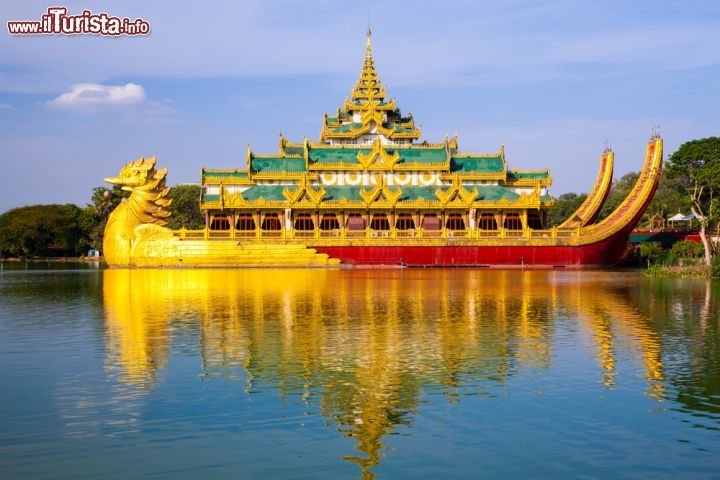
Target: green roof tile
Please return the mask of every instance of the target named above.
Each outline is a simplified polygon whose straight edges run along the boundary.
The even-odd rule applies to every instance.
[[[508,180],[525,179],[545,179],[549,177],[549,172],[546,171],[542,172],[518,171],[508,171]]]
[[[301,155],[301,157],[304,153],[304,149],[303,146],[285,146],[283,149],[284,154],[289,155]]]
[[[477,200],[484,201],[496,201],[504,199],[509,200],[517,200],[520,196],[519,194],[507,188],[500,186],[477,186],[478,192]],[[472,190],[469,186],[465,188]]]
[[[427,200],[437,200],[435,193],[438,187],[439,186],[403,186],[399,188],[401,188],[403,193],[400,198],[400,202],[407,201],[413,201],[422,199]]]
[[[245,199],[250,201],[262,198],[268,201],[280,201],[285,200],[283,192],[286,187],[293,190],[294,186],[279,185],[256,185],[245,190],[242,194]],[[326,202],[336,202],[345,199],[349,201],[363,201],[360,191],[364,188],[368,191],[373,188],[369,186],[324,186],[326,194],[322,201]],[[478,186],[467,189],[471,190],[477,187],[478,193],[478,200],[495,201],[504,199],[511,200],[517,200],[520,194],[501,186]],[[400,202],[420,200],[437,200],[436,193],[438,186],[403,186]],[[219,195],[204,195],[204,201],[219,199]],[[399,187],[388,187],[393,191]]]
[[[388,148],[388,153],[398,152],[400,156],[400,162],[411,163],[426,163],[433,164],[444,163],[447,159],[447,155],[444,146],[436,148],[399,148],[392,150]]]
[[[348,201],[361,201],[363,200],[360,194],[361,188],[367,188],[369,187],[353,186],[325,186],[324,188],[326,195],[323,199],[323,201],[339,201],[344,198]]]
[[[324,163],[333,164],[337,163],[344,164],[357,164],[358,162],[357,156],[359,152],[368,153],[371,149],[345,148],[318,148],[309,150],[309,162],[314,163]]]
[[[285,200],[283,193],[285,188],[292,188],[292,186],[280,185],[255,185],[242,192],[243,198],[249,201],[256,200],[260,198],[270,201]]]
[[[249,177],[248,172],[246,171],[225,171],[203,170],[203,178],[208,176],[212,177],[223,178],[240,178],[244,179]]]
[[[251,170],[255,173],[270,173],[293,172],[302,172],[306,170],[304,158],[280,157],[251,157]]]
[[[366,154],[372,150],[368,148],[317,148],[309,150],[309,162],[317,164],[358,164],[357,156],[359,152]],[[396,149],[388,148],[386,152],[393,154],[396,150],[400,156],[399,163],[439,164],[445,162],[447,157],[444,147],[437,148],[398,148]]]
[[[452,157],[450,164],[450,171],[454,173],[473,173],[477,172],[484,173],[500,173],[504,171],[505,166],[501,155],[489,157],[484,156],[470,157]]]
[[[353,122],[345,124],[344,124],[339,127],[331,127],[331,130],[336,133],[346,133],[362,128],[363,124],[358,122]]]

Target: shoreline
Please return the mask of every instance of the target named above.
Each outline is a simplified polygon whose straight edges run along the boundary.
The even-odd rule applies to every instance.
[[[718,279],[717,275],[713,276],[712,268],[705,265],[677,266],[653,265],[645,270],[645,275],[654,278],[665,279],[669,278],[682,279]]]
[[[0,263],[49,263],[103,263],[104,261],[103,257],[90,257],[84,256],[82,257],[35,257],[31,258],[13,257],[0,259]]]

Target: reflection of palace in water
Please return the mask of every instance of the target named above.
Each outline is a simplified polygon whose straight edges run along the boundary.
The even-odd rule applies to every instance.
[[[594,284],[592,274],[571,272],[367,270],[111,270],[104,271],[104,295],[108,365],[128,388],[151,390],[168,359],[171,339],[184,329],[198,331],[204,378],[237,378],[239,390],[251,395],[259,386],[275,388],[281,395],[296,396],[321,410],[324,417],[357,442],[358,455],[347,458],[360,466],[366,479],[373,476],[369,469],[380,461],[384,438],[399,425],[409,424],[425,393],[441,393],[454,403],[464,394],[500,394],[508,380],[522,371],[532,375],[553,366],[553,350],[558,334],[558,318],[564,318],[592,343],[598,363],[598,377],[606,388],[613,388],[617,381],[618,341],[643,369],[649,395],[661,400],[665,394],[659,337],[628,296],[610,288],[607,280]]]

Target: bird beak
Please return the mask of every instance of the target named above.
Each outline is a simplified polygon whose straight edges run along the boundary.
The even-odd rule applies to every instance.
[[[117,177],[107,177],[109,178],[104,178],[104,181],[111,184],[120,184],[121,182],[121,180]]]

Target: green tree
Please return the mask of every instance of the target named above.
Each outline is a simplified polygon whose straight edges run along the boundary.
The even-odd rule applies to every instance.
[[[200,203],[201,187],[197,185],[179,185],[172,188],[169,195],[172,202],[168,209],[172,214],[168,219],[168,227],[172,229],[178,229],[182,228],[191,229],[197,229],[204,228],[205,223],[203,214],[200,210]]]
[[[686,142],[666,161],[666,169],[668,177],[676,180],[690,201],[692,211],[700,225],[700,234],[704,248],[705,263],[710,267],[714,252],[714,248],[708,237],[707,232],[711,221],[716,221],[719,213],[717,197],[720,192],[720,137],[712,137],[703,139]]]
[[[584,201],[587,197],[587,194],[565,193],[555,199],[555,205],[549,212],[548,220],[550,226],[558,226],[570,217]]]
[[[664,257],[665,252],[660,242],[645,242],[640,244],[639,248],[639,252],[640,256],[648,260],[648,264],[652,263],[654,264]]]
[[[90,244],[81,226],[82,210],[73,204],[59,205],[52,205],[37,205],[15,208],[0,215],[0,254],[15,256],[64,256],[81,254]]]
[[[704,250],[702,245],[692,241],[686,240],[681,240],[673,244],[670,250],[670,252],[678,258],[688,260],[702,258],[704,253]]]
[[[611,214],[626,198],[636,183],[639,177],[639,172],[630,172],[617,179],[614,180],[607,198],[600,210],[598,217],[598,222]]]
[[[674,178],[669,178],[664,171],[660,176],[658,187],[650,204],[649,204],[643,217],[643,221],[648,221],[650,217],[656,213],[660,213],[663,217],[667,217],[679,211],[687,212],[690,208],[689,201],[683,195],[681,186]],[[634,187],[639,177],[639,172],[630,172],[615,180],[614,181],[607,198],[602,207],[598,216],[598,220],[602,220],[612,213],[625,199]]]
[[[104,231],[109,216],[112,212],[122,201],[130,195],[130,192],[122,190],[121,186],[115,185],[110,189],[103,187],[97,187],[92,190],[91,203],[83,209],[83,213],[81,217],[81,225],[89,240],[90,245],[94,248],[100,250],[102,246]]]
[[[683,192],[682,187],[676,178],[669,178],[666,172],[662,172],[660,176],[659,184],[653,198],[646,211],[649,216],[659,213],[666,218],[679,212],[686,213],[690,211],[691,207],[689,199]]]

